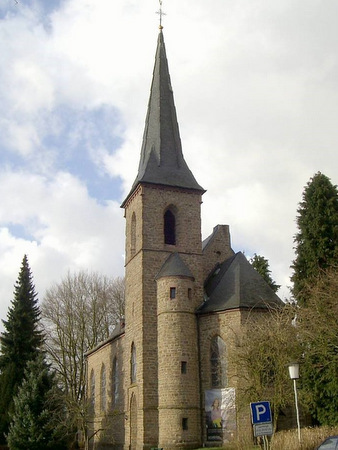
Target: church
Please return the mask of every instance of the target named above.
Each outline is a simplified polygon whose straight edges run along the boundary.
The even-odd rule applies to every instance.
[[[135,181],[121,206],[125,215],[125,319],[109,338],[87,353],[87,393],[90,410],[88,425],[89,431],[89,448],[102,449],[191,449],[206,446],[219,446],[235,438],[237,433],[250,426],[249,407],[242,413],[238,406],[238,388],[240,381],[236,359],[236,337],[249,315],[263,315],[269,307],[279,306],[282,302],[251,265],[243,254],[232,249],[228,225],[216,225],[208,238],[201,241],[201,207],[204,191],[184,160],[162,29],[160,26],[152,81],[138,171]]]

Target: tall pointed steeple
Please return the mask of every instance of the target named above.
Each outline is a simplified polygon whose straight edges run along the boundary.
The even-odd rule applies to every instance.
[[[182,149],[173,95],[162,29],[160,28],[158,39],[153,76],[144,133],[138,172],[127,200],[139,183],[149,183],[196,190],[204,192],[204,190],[197,182],[184,159]]]

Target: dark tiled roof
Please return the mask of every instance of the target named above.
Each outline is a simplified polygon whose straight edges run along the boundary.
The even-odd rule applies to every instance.
[[[185,277],[194,279],[194,278],[190,270],[181,258],[178,253],[172,253],[167,259],[160,270],[155,279],[163,278],[161,277],[176,276]]]
[[[283,303],[270,287],[252,266],[241,252],[239,252],[215,268],[206,281],[205,286],[206,301],[200,307],[197,312],[204,313],[229,310],[230,309],[241,308],[245,309],[274,307],[283,305]]]
[[[183,156],[174,100],[171,84],[165,47],[162,30],[159,34],[158,39],[154,70],[143,139],[138,173],[131,190],[127,198],[127,200],[139,183],[148,183],[157,184],[196,190],[204,192],[203,188],[198,184],[186,163]]]

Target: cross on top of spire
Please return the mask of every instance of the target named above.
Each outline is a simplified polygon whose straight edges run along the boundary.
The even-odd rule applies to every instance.
[[[162,7],[162,0],[159,0],[160,8],[156,13],[157,14],[160,16],[160,20],[159,29],[161,30],[163,29],[162,22],[162,17],[167,14],[163,12]]]

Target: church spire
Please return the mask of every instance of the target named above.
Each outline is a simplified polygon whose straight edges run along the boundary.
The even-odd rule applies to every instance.
[[[204,192],[204,189],[198,184],[186,163],[183,156],[174,100],[170,79],[162,28],[160,28],[155,59],[155,63],[146,120],[138,172],[130,193],[127,198],[129,197],[139,183],[148,183],[197,190]]]

